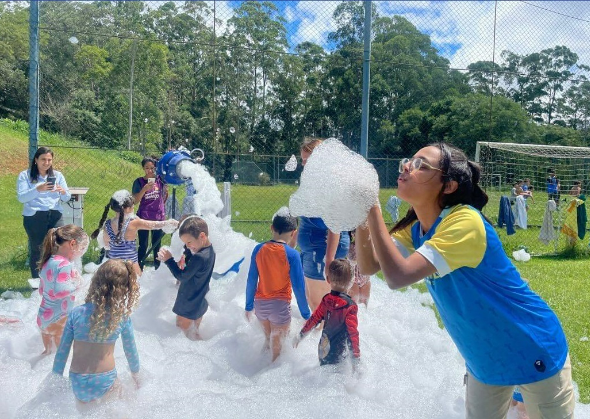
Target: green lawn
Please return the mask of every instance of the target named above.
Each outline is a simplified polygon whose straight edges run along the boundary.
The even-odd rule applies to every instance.
[[[590,334],[587,312],[590,305],[590,295],[587,291],[585,272],[590,271],[590,260],[582,255],[586,252],[578,252],[570,259],[555,257],[535,257],[530,262],[516,264],[523,274],[530,282],[531,287],[545,299],[557,313],[563,324],[570,346],[574,378],[578,384],[582,402],[590,404],[590,342],[580,340]],[[124,188],[129,189],[134,178],[142,174],[139,164],[140,156],[124,152],[67,148],[80,145],[65,142],[61,137],[42,134],[42,143],[54,145],[56,167],[64,173],[70,186],[84,186],[90,188],[85,200],[84,217],[85,229],[90,232],[96,227],[111,194],[116,190]],[[31,292],[26,280],[29,276],[29,270],[24,266],[26,258],[26,235],[22,226],[21,205],[16,198],[15,187],[17,174],[27,166],[27,134],[23,126],[0,120],[0,151],[7,161],[0,169],[0,206],[3,210],[4,216],[0,246],[0,293],[10,289],[20,291],[27,295]],[[254,186],[232,185],[232,224],[234,229],[261,242],[269,237],[269,221],[278,208],[288,204],[289,196],[296,190],[296,185]],[[553,250],[552,246],[544,246],[537,240],[539,229],[534,227],[508,237],[500,231],[506,250],[510,250],[523,243],[537,253],[547,253]],[[540,225],[544,209],[543,197],[539,197],[529,210],[530,223]],[[486,213],[492,220],[496,219],[500,192],[493,192]],[[383,205],[394,190],[384,189],[379,196]],[[97,256],[92,244],[85,261],[92,260]],[[178,188],[178,201],[183,199],[183,188]],[[402,207],[400,213],[404,214],[407,207]]]

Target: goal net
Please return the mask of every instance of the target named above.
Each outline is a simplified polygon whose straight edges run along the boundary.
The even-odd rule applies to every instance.
[[[585,213],[585,206],[578,208],[584,195],[590,186],[590,148],[581,147],[485,142],[478,142],[476,149],[476,160],[482,168],[481,184],[490,198],[488,204],[484,209],[484,214],[497,224],[502,196],[508,198],[514,216],[518,217],[524,200],[526,210],[520,212],[520,224],[527,228],[516,227],[515,233],[509,235],[506,228],[499,230],[505,249],[509,252],[525,246],[529,252],[536,254],[555,253],[577,241],[587,241],[587,224],[581,219],[578,227],[578,213]],[[548,221],[545,216],[546,211],[550,212],[552,234],[547,234]],[[571,228],[578,232],[578,239],[571,238]],[[555,202],[556,211],[549,211],[554,207],[548,202],[550,198]],[[516,199],[515,192],[522,194],[524,199]],[[526,189],[530,190],[531,197],[527,196]],[[530,187],[523,187],[527,182]],[[518,185],[519,180],[524,182]]]

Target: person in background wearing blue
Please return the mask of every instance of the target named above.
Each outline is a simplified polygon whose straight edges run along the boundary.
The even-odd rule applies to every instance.
[[[389,232],[377,204],[368,213],[367,227],[357,227],[357,259],[362,274],[373,274],[381,270],[390,288],[401,288],[424,279],[445,327],[466,362],[466,419],[504,419],[509,409],[515,385],[519,387],[530,419],[555,418],[573,418],[575,402],[567,340],[558,318],[548,305],[532,291],[505,253],[496,231],[480,212],[489,199],[479,185],[480,171],[478,164],[469,161],[463,152],[447,144],[441,143],[422,148],[412,158],[401,160],[397,195],[411,205],[410,210]]]
[[[29,169],[21,172],[18,177],[17,184],[17,195],[19,202],[24,204],[22,213],[23,217],[23,225],[28,237],[29,245],[29,261],[30,271],[33,278],[39,278],[38,264],[41,254],[41,246],[46,235],[49,230],[63,225],[61,202],[69,202],[71,196],[66,181],[61,172],[53,169],[53,163],[54,153],[49,147],[40,147],[36,152],[31,162]]]
[[[300,248],[306,286],[307,300],[312,311],[318,307],[323,297],[331,291],[331,287],[326,281],[325,269],[335,258],[346,258],[349,248],[350,241],[348,232],[331,232],[321,218],[310,218],[301,216],[297,237],[297,244]],[[301,163],[304,167],[308,159],[312,155],[313,149],[321,144],[322,139],[308,138],[303,143],[300,149]]]
[[[554,169],[548,169],[548,175],[546,180],[547,186],[548,200],[554,200],[559,207],[560,191],[560,180],[556,176]]]

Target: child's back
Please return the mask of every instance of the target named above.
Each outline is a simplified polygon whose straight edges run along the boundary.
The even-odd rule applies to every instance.
[[[351,297],[342,292],[332,290],[330,293],[324,296],[320,305],[302,329],[300,334],[304,335],[313,329],[319,322],[324,321],[324,326],[318,348],[318,354],[321,365],[339,363],[342,359],[348,355],[350,350],[353,354],[354,358],[359,358],[360,354],[357,313],[358,307]]]
[[[273,240],[257,245],[253,251],[248,276],[246,291],[246,316],[249,320],[253,309],[265,333],[265,347],[272,350],[272,361],[276,360],[281,352],[283,338],[288,335],[291,321],[291,288],[294,291],[302,318],[309,319],[310,312],[305,293],[305,285],[300,254],[285,243],[292,241],[297,228],[297,218],[292,216],[285,206],[274,215],[271,227],[273,234]]]
[[[305,295],[305,287],[301,262],[299,253],[284,242],[272,240],[256,246],[252,254],[252,264],[249,272],[246,293],[246,311],[251,311],[255,300],[271,300],[276,299],[285,301],[290,304],[292,296],[291,289],[293,288],[301,315],[306,319],[310,317],[310,312]]]
[[[294,345],[297,346],[299,341],[304,338],[307,334],[323,320],[324,326],[318,348],[318,355],[321,365],[338,363],[352,352],[353,356],[353,367],[360,360],[360,350],[357,313],[359,308],[346,292],[350,289],[353,279],[352,267],[346,259],[335,259],[328,267],[327,279],[331,287],[331,292],[323,297],[320,304],[301,330],[299,336],[295,338]]]

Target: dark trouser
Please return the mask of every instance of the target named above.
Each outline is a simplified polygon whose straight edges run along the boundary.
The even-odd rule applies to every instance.
[[[148,248],[149,236],[150,230],[138,230],[138,240],[139,246],[138,251],[138,255],[139,263],[142,270],[144,266],[143,258],[145,258]],[[156,258],[158,252],[161,246],[161,239],[165,233],[161,230],[151,230],[151,243],[153,247],[154,263],[154,267],[157,269],[161,263]]]
[[[55,210],[48,211],[37,211],[33,216],[23,216],[23,226],[28,236],[29,244],[29,251],[30,269],[32,277],[35,278],[39,277],[37,265],[41,257],[41,247],[48,231],[52,228],[63,225],[62,212]]]

